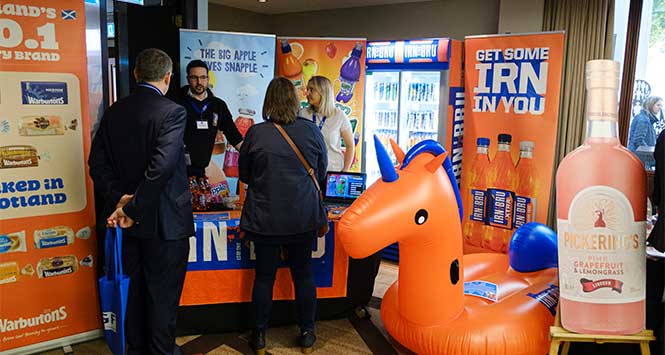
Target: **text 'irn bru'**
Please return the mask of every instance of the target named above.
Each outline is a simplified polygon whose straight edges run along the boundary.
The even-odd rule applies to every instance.
[[[646,264],[645,252],[646,214],[646,182],[644,169],[639,159],[621,144],[618,138],[617,111],[617,98],[619,63],[608,60],[592,60],[586,64],[587,105],[587,137],[584,144],[566,156],[561,162],[556,175],[556,190],[559,257],[560,311],[563,327],[574,332],[592,334],[634,334],[645,328]]]

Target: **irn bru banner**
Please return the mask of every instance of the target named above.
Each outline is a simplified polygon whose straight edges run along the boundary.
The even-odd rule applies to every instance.
[[[437,38],[434,39],[375,42],[369,42],[367,46],[367,63],[371,65],[374,64],[405,64],[426,63],[444,63],[449,61],[450,38]]]
[[[0,353],[26,351],[31,345],[48,347],[48,341],[70,337],[80,339],[98,334],[101,324],[97,299],[95,258],[94,213],[91,181],[87,175],[86,162],[90,144],[88,110],[84,2],[72,0],[53,1],[15,0],[0,7],[0,142]]]
[[[462,173],[462,188],[464,208],[463,231],[465,239],[465,252],[493,251],[505,253],[513,232],[523,224],[534,221],[545,223],[547,218],[556,138],[564,41],[564,32],[522,35],[471,36],[465,39],[465,53],[466,75],[465,83],[466,109]]]
[[[327,77],[332,82],[337,106],[349,117],[353,131],[356,147],[356,152],[351,171],[359,172],[361,167],[362,141],[362,125],[364,100],[365,60],[365,49],[366,39],[312,38],[300,38],[278,37],[277,42],[277,75],[289,78],[296,86],[300,93],[301,107],[307,107],[305,91],[308,80],[313,76],[319,75]]]
[[[195,237],[190,238],[190,251],[188,263],[188,269],[180,302],[181,306],[227,303],[250,302],[255,272],[255,260],[254,245],[243,237],[239,228],[239,211],[221,213],[195,214]],[[313,241],[312,265],[318,298],[337,298],[346,296],[348,263],[348,256],[337,242],[333,228],[328,234]],[[287,264],[284,262],[278,267],[273,295],[274,300],[293,300],[294,295],[291,277]]]

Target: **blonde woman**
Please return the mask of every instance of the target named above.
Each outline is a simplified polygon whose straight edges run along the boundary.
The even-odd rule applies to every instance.
[[[355,147],[352,128],[349,119],[340,109],[335,106],[334,94],[332,84],[326,77],[320,76],[314,76],[308,81],[306,95],[309,106],[300,110],[299,115],[304,118],[313,121],[320,130],[325,140],[328,156],[328,171],[349,171],[354,159]],[[342,142],[344,143],[345,151],[342,150]]]

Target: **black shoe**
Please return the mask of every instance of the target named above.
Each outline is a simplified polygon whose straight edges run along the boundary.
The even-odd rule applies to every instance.
[[[301,347],[302,352],[305,354],[310,354],[313,350],[313,346],[316,340],[316,337],[314,331],[308,330],[302,330],[301,333],[299,342]]]
[[[255,355],[264,355],[266,351],[265,331],[261,330],[254,330],[251,335],[249,346],[255,351]]]

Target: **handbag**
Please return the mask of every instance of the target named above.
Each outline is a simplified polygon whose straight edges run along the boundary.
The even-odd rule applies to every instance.
[[[319,184],[314,174],[314,170],[309,164],[304,157],[299,149],[285,130],[280,125],[273,122],[273,124],[284,138],[290,146],[295,153],[307,172],[314,184],[319,194],[320,202],[323,203],[323,197],[321,189]],[[321,227],[319,229],[317,233],[317,237],[322,237],[326,235],[330,228],[326,213],[326,223]]]
[[[100,301],[104,330],[104,335],[109,348],[114,355],[124,355],[125,351],[125,320],[130,278],[123,274],[122,261],[122,230],[119,226],[114,229],[107,228],[105,240],[105,275],[99,279],[99,287]]]

